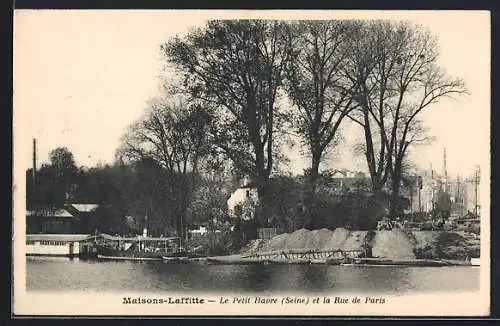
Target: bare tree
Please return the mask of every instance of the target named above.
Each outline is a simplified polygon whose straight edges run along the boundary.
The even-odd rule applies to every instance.
[[[347,63],[352,29],[354,25],[348,21],[306,21],[293,24],[291,27],[288,41],[291,54],[287,68],[287,93],[299,114],[292,114],[291,122],[306,147],[311,158],[309,174],[309,187],[305,202],[307,208],[312,212],[314,205],[314,197],[319,167],[325,153],[339,143],[339,129],[344,118],[355,107],[349,91],[350,84],[348,79],[344,77],[343,66]]]
[[[360,105],[359,113],[350,117],[363,128],[365,137],[365,153],[374,191],[379,193],[390,178],[391,202],[391,216],[395,216],[402,174],[402,167],[409,147],[413,144],[427,140],[420,118],[421,112],[444,98],[466,93],[466,89],[462,80],[449,77],[439,68],[437,60],[439,55],[437,39],[422,27],[403,22],[374,21],[363,26],[359,30],[353,57],[346,71],[356,90],[352,95]]]
[[[129,131],[124,137],[120,152],[125,156],[134,160],[152,160],[165,169],[167,177],[166,183],[170,186],[171,205],[172,211],[170,216],[174,216],[177,231],[180,236],[184,236],[185,217],[189,201],[189,195],[195,183],[200,160],[210,152],[210,141],[206,136],[212,119],[208,112],[199,106],[186,104],[182,102],[176,103],[170,103],[164,99],[158,98],[151,101],[149,110],[144,117],[132,125]]]
[[[204,105],[211,108],[216,119],[213,131],[214,141],[227,157],[245,174],[249,175],[257,185],[260,197],[264,192],[264,188],[273,168],[273,163],[277,153],[274,136],[280,120],[277,114],[277,102],[279,90],[281,86],[286,54],[286,46],[283,36],[284,24],[280,22],[254,20],[252,21],[210,21],[206,26],[193,30],[184,39],[176,38],[166,43],[163,48],[168,59],[182,74],[182,86],[175,90],[188,94],[191,100],[201,101]]]

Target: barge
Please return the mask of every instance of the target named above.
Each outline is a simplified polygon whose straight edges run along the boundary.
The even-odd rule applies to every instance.
[[[181,247],[181,237],[151,237],[145,236],[127,237],[113,236],[105,234],[100,234],[96,245],[98,254],[96,258],[103,260],[131,260],[154,261],[161,261],[168,257],[174,258],[187,257],[187,252]]]

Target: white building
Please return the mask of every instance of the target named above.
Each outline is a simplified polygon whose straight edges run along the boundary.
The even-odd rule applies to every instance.
[[[87,245],[92,244],[88,241],[91,240],[95,237],[87,234],[26,234],[26,256],[55,256],[76,257],[82,254],[88,253],[92,249]]]
[[[228,214],[231,218],[235,218],[239,216],[244,220],[249,220],[254,218],[255,214],[255,209],[258,202],[258,193],[257,189],[249,184],[248,178],[245,178],[243,186],[235,190],[231,195],[227,201]]]

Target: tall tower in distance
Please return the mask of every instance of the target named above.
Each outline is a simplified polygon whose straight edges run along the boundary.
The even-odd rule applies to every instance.
[[[36,178],[37,160],[36,156],[37,152],[36,145],[36,140],[37,139],[33,138],[32,159],[33,160],[32,165],[33,163],[32,172],[32,196],[31,203],[36,214],[36,212],[36,186]]]
[[[448,189],[447,188],[448,183],[447,168],[446,147],[445,149],[444,147],[443,156],[443,190],[445,193]]]
[[[37,168],[36,163],[36,140],[37,139],[33,138],[33,147],[32,151],[33,151],[32,155],[33,165],[32,175],[33,187],[35,186],[36,168]]]

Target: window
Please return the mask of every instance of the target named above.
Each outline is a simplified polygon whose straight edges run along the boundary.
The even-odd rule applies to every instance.
[[[62,246],[66,245],[66,242],[62,241],[40,241],[41,246],[42,245],[57,246]]]

